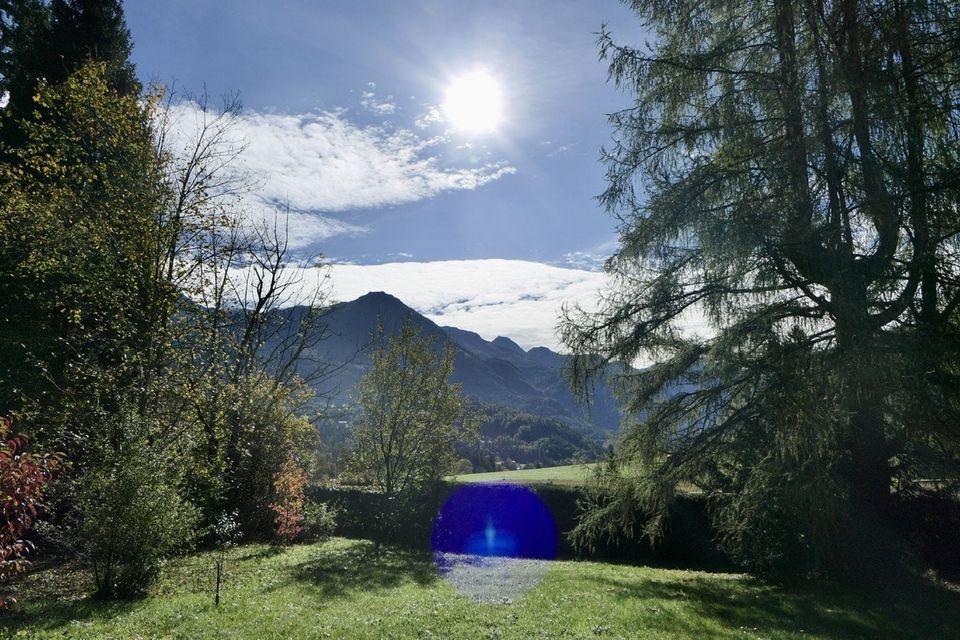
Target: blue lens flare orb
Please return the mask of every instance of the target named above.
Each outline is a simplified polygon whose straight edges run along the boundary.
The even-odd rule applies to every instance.
[[[557,552],[558,534],[554,520],[548,508],[533,491],[526,487],[510,483],[467,485],[455,491],[446,501],[435,519],[431,542],[435,560],[440,572],[461,594],[480,602],[508,603],[534,587],[547,572]]]

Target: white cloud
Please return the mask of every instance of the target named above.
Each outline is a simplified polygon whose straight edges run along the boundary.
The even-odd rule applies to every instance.
[[[577,251],[564,254],[562,260],[557,263],[557,266],[566,267],[591,271],[602,271],[608,255],[607,253],[603,253],[584,251]]]
[[[429,198],[447,190],[474,189],[515,171],[513,167],[498,162],[477,168],[444,167],[429,151],[443,142],[441,138],[423,138],[408,130],[401,129],[390,131],[377,127],[360,128],[347,121],[342,114],[328,113],[306,115],[246,114],[238,121],[237,134],[249,144],[239,160],[243,168],[265,179],[259,196],[269,202],[289,201],[292,208],[303,211],[332,212],[397,205]]]
[[[291,272],[290,279],[295,278],[300,293],[289,296],[287,304],[303,303],[319,286],[329,293],[329,301],[351,301],[372,291],[383,291],[394,296],[441,326],[452,326],[477,333],[489,341],[501,335],[509,337],[525,349],[543,346],[562,352],[566,350],[555,335],[563,306],[578,306],[587,311],[597,311],[601,294],[609,291],[611,281],[607,273],[519,260],[481,259],[422,262],[400,262],[370,265],[336,263],[329,269],[308,269]],[[713,333],[700,310],[692,310],[679,319],[682,330],[689,335],[697,334],[707,337]],[[644,367],[653,361],[640,357],[633,366]],[[243,281],[243,275],[237,274],[237,282]]]
[[[515,168],[504,162],[491,162],[481,166],[450,166],[440,162],[440,147],[448,141],[442,136],[425,137],[405,128],[361,127],[349,121],[341,111],[304,114],[265,114],[245,111],[234,123],[230,134],[234,142],[245,143],[246,147],[235,162],[225,169],[235,175],[252,175],[258,182],[258,188],[245,196],[245,206],[256,217],[266,215],[265,210],[290,209],[292,243],[300,247],[337,234],[364,232],[364,227],[337,220],[332,214],[350,210],[380,208],[428,199],[447,191],[475,189],[515,172]],[[173,133],[188,141],[200,117],[197,104],[185,103],[178,106],[174,119],[180,125]]]
[[[396,103],[392,101],[392,96],[388,96],[386,100],[379,100],[373,91],[364,91],[361,96],[360,104],[367,110],[379,115],[391,115],[396,111],[397,107]]]
[[[578,303],[587,308],[595,308],[598,292],[608,284],[605,273],[556,267],[540,263],[516,260],[490,259],[424,262],[409,262],[372,265],[333,265],[331,281],[334,297],[339,300],[352,300],[370,291],[386,291],[442,326],[448,325],[475,332],[488,339],[503,335],[509,337],[525,348],[544,346],[561,349],[555,333],[562,305]]]
[[[439,109],[434,106],[430,106],[425,113],[415,120],[415,126],[421,129],[425,129],[437,124],[443,122],[443,117]]]
[[[306,249],[318,241],[334,236],[351,235],[362,235],[368,231],[365,227],[351,224],[325,215],[288,208],[282,203],[269,203],[262,200],[255,194],[248,194],[243,203],[243,211],[246,219],[255,224],[279,225],[286,228],[289,248],[295,251]]]

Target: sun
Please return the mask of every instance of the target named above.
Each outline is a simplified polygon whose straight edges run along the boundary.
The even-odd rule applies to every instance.
[[[487,71],[477,70],[453,78],[447,88],[443,105],[443,111],[446,118],[456,130],[466,133],[488,133],[496,130],[501,121],[503,108],[502,93],[498,81]]]

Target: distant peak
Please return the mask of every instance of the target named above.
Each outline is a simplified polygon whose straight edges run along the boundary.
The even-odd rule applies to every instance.
[[[509,338],[502,336],[498,336],[493,340],[493,344],[510,349],[510,350],[517,351],[521,353],[526,353],[519,345]]]
[[[440,327],[443,331],[448,333],[453,334],[464,336],[469,336],[480,340],[484,339],[477,333],[472,331],[461,329],[457,327],[445,325]]]
[[[551,354],[556,353],[547,347],[542,346],[538,346],[530,349],[527,353],[534,354]]]
[[[373,303],[382,303],[398,304],[406,306],[400,299],[388,293],[381,291],[371,291],[356,299],[354,302]]]

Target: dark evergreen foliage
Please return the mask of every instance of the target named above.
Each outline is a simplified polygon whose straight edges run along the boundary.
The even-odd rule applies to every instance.
[[[25,142],[18,123],[35,110],[34,100],[41,82],[53,85],[60,84],[90,61],[105,64],[108,86],[123,95],[139,95],[141,87],[129,58],[132,47],[120,0],[3,0],[0,5],[0,93],[7,93],[8,101],[0,124],[3,142],[15,146]]]
[[[618,451],[635,463],[599,487],[579,533],[599,534],[635,503],[662,515],[679,480],[692,481],[713,496],[719,526],[727,546],[761,568],[799,565],[815,571],[852,565],[887,545],[881,531],[894,499],[919,486],[918,478],[960,478],[958,413],[958,264],[960,11],[953,1],[780,0],[765,2],[635,0],[631,5],[652,32],[652,44],[638,48],[623,45],[605,30],[598,40],[612,79],[636,99],[611,117],[616,142],[603,153],[609,186],[599,199],[619,220],[620,246],[605,266],[616,283],[599,314],[570,312],[564,327],[565,339],[578,355],[572,377],[582,386],[603,363],[651,357],[658,365],[619,379],[628,412],[635,417]],[[661,393],[679,380],[690,390],[667,398]],[[683,328],[697,318],[705,324],[699,334]],[[654,535],[663,519],[653,518],[647,531]]]

